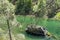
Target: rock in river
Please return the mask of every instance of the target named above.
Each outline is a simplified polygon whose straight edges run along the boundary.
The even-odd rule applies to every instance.
[[[25,32],[32,35],[41,36],[46,36],[47,31],[44,27],[32,24],[30,25],[28,25],[25,31],[27,31]]]

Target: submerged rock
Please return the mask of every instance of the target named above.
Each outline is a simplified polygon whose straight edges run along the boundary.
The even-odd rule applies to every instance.
[[[25,40],[25,35],[23,34],[17,34],[16,36],[16,40]]]
[[[46,36],[47,31],[44,27],[32,24],[30,25],[28,25],[25,31],[26,31],[26,33],[33,35],[42,36]]]

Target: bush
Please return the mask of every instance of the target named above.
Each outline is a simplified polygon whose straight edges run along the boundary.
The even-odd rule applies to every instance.
[[[48,0],[46,2],[47,7],[46,5],[47,11],[48,15],[47,13],[48,18],[53,18],[56,14],[59,8],[59,6],[57,0],[50,0],[52,1]]]
[[[44,0],[38,0],[38,5],[37,3],[38,8],[36,10],[38,11],[35,11],[36,16],[38,17],[42,17],[46,14],[45,11],[46,11],[45,6],[47,5],[44,4]]]
[[[60,20],[60,12],[58,12],[54,18],[56,20]]]
[[[20,14],[25,15],[29,14],[32,9],[31,6],[32,5],[31,0],[25,0],[27,1],[22,0],[18,0],[16,8],[16,10],[15,14]]]
[[[7,0],[10,2],[15,5],[17,1],[18,0]]]
[[[8,0],[0,0],[0,14],[5,14],[10,13],[14,13],[14,9],[15,9],[14,5],[11,4],[11,2],[10,4]]]
[[[12,20],[14,17],[12,14],[14,14],[15,7],[11,2],[10,4],[8,0],[0,0],[0,14],[5,14],[3,15],[7,18],[6,19],[8,18]],[[7,17],[7,15],[8,15],[8,16]]]

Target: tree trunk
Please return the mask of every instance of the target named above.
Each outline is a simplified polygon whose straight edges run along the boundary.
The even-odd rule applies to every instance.
[[[7,22],[8,28],[9,36],[10,40],[12,40],[11,32],[9,22],[9,20],[7,18]]]

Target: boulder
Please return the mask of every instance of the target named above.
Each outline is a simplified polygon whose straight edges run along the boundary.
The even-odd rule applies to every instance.
[[[47,31],[44,27],[32,24],[30,25],[28,25],[25,31],[26,31],[26,33],[33,35],[41,36],[45,36],[47,32]]]

